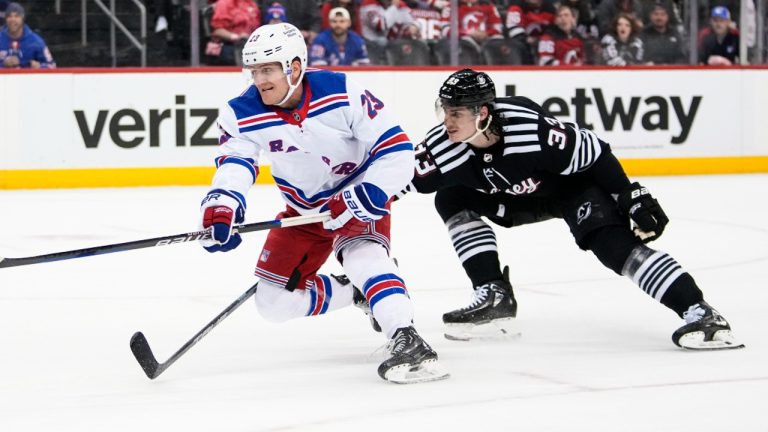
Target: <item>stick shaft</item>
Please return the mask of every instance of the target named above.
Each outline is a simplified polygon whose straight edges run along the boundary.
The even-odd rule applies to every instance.
[[[210,230],[198,231],[139,240],[122,243],[111,244],[81,249],[59,252],[36,256],[13,258],[6,258],[0,257],[0,268],[12,267],[57,261],[138,249],[210,239]],[[322,213],[253,223],[233,226],[233,230],[242,233],[321,222],[330,219],[330,213]]]

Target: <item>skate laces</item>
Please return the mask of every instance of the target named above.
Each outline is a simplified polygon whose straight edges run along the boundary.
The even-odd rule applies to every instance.
[[[698,303],[689,307],[688,310],[683,313],[683,318],[688,324],[700,321],[706,313],[706,310]]]
[[[488,297],[488,292],[490,291],[489,284],[486,284],[479,287],[473,291],[470,304],[461,310],[466,310],[471,309],[486,301]]]
[[[391,342],[390,351],[394,354],[404,351],[407,346],[416,338],[410,334],[410,328],[405,328],[399,332],[395,338]]]

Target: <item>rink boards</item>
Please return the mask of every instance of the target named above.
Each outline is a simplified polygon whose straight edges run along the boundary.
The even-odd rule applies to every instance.
[[[210,183],[217,143],[215,120],[220,106],[247,88],[247,77],[237,69],[135,69],[101,70],[73,69],[36,73],[0,73],[0,100],[4,101],[0,119],[0,189],[35,188],[168,185],[197,185]],[[631,69],[583,68],[577,69],[501,68],[485,67],[496,83],[498,95],[517,95],[532,98],[562,121],[574,121],[593,130],[609,143],[631,175],[655,175],[768,172],[768,131],[762,124],[768,115],[764,101],[768,93],[768,68],[635,68]],[[426,131],[438,123],[433,108],[437,90],[452,68],[357,68],[344,70],[392,109],[413,141],[419,143]],[[268,164],[262,168],[259,183],[270,183]]]

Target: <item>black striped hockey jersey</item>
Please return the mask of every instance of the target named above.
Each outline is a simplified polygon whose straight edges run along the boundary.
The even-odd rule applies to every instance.
[[[550,194],[557,185],[556,181],[565,176],[580,174],[591,176],[597,184],[610,193],[617,193],[630,183],[618,161],[612,153],[608,144],[599,139],[594,132],[579,127],[575,124],[562,122],[545,112],[539,105],[525,97],[506,97],[494,99],[492,115],[501,117],[503,126],[503,136],[493,145],[484,149],[475,148],[463,142],[450,142],[444,125],[440,124],[429,131],[424,141],[416,147],[416,165],[415,174],[409,189],[424,193],[430,193],[447,186],[462,185],[492,194],[502,192],[514,195]]]

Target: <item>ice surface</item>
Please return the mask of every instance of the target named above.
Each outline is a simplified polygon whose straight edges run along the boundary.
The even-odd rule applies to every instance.
[[[662,238],[651,245],[672,254],[695,277],[710,303],[727,317],[747,349],[705,353],[681,351],[669,339],[682,320],[623,278],[603,268],[593,256],[576,248],[562,220],[509,230],[496,229],[504,263],[509,264],[520,307],[517,321],[523,337],[505,342],[453,342],[442,338],[440,314],[469,302],[469,286],[429,196],[410,195],[396,204],[392,247],[415,304],[417,328],[438,352],[450,380],[410,386],[387,384],[375,374],[380,358],[373,354],[386,340],[371,331],[367,319],[355,308],[278,325],[265,322],[249,300],[154,382],[146,378],[127,346],[133,332],[142,330],[162,362],[253,283],[252,269],[266,234],[249,233],[241,247],[227,254],[209,254],[196,244],[183,244],[0,270],[0,431],[396,431],[725,431],[766,431],[768,391],[768,230],[767,175],[640,178],[657,196],[672,220]],[[0,257],[27,256],[196,230],[202,187],[24,191],[0,191]],[[272,219],[283,206],[274,187],[258,185],[249,196],[248,222]],[[339,265],[330,261],[326,271],[339,271]]]

